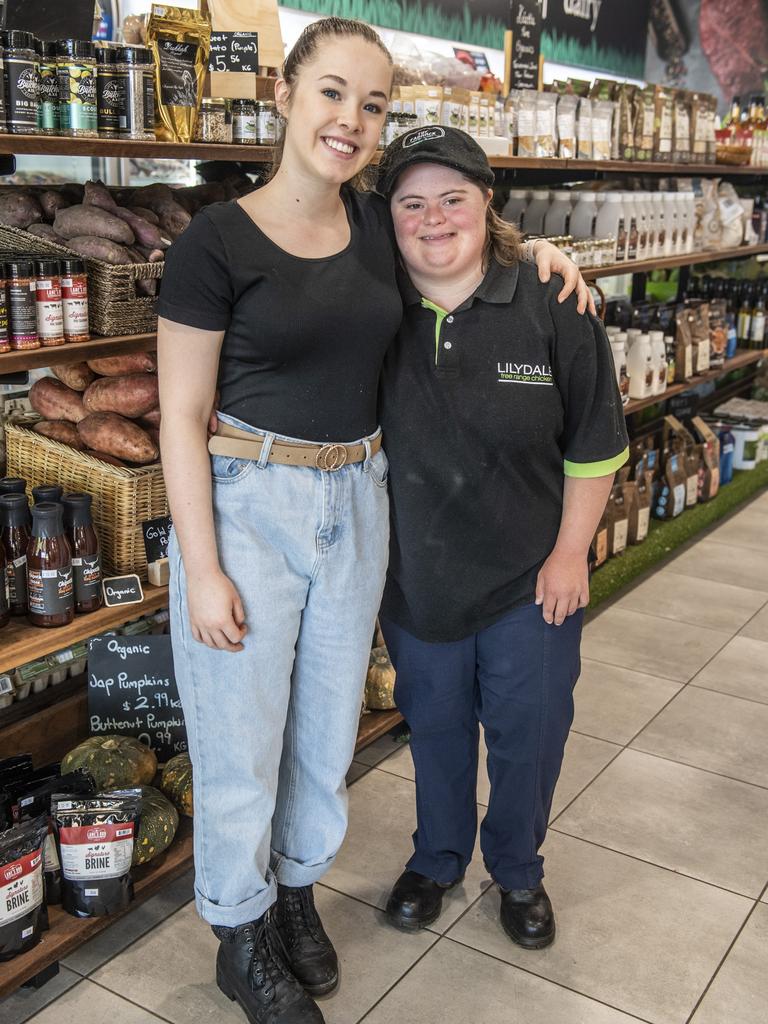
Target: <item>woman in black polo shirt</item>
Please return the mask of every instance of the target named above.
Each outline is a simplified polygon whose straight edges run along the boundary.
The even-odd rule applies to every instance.
[[[478,143],[456,129],[433,127],[408,132],[389,147],[380,165],[378,190],[389,199],[404,271],[400,285],[406,311],[395,345],[388,350],[382,378],[381,420],[390,464],[391,552],[382,612],[383,634],[397,672],[395,698],[411,729],[418,816],[414,855],[393,888],[386,911],[392,924],[409,929],[424,927],[439,917],[443,892],[462,879],[475,847],[479,722],[485,729],[491,796],[479,838],[486,867],[501,889],[501,921],[510,938],[528,948],[542,948],[555,939],[554,915],[543,885],[541,847],[573,712],[572,690],[580,672],[579,649],[583,609],[588,601],[588,550],[618,468],[627,458],[627,435],[610,349],[600,321],[578,315],[573,300],[558,304],[555,283],[542,284],[529,266],[519,260],[519,235],[489,209],[493,174]]]

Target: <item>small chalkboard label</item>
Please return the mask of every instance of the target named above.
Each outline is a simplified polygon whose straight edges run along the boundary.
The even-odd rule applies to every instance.
[[[136,737],[153,749],[161,763],[188,749],[183,711],[175,679],[170,635],[142,635],[130,636],[101,636],[90,639],[88,662],[88,710],[90,734],[96,736],[116,733]]]
[[[146,521],[141,523],[146,554],[148,564],[167,557],[169,537],[172,524],[171,516],[167,516]]]
[[[258,73],[259,62],[258,39],[258,32],[212,32],[211,39],[209,65],[209,72],[233,72]]]
[[[513,42],[511,86],[516,89],[538,90],[539,70],[539,60],[541,45],[542,20],[542,7],[541,0],[514,0],[511,5]]]
[[[142,602],[144,598],[141,582],[137,574],[106,578],[102,582],[105,604],[110,607],[134,604]]]

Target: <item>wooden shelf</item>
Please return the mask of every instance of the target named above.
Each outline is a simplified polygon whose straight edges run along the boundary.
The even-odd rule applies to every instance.
[[[71,343],[60,346],[17,351],[0,354],[0,374],[12,373],[62,364],[126,354],[156,349],[157,335],[153,333],[108,337],[93,336],[88,342]]]
[[[355,749],[356,753],[372,743],[403,721],[403,717],[398,710],[369,711],[361,716]]]
[[[71,645],[167,606],[168,600],[168,589],[164,587],[154,587],[144,584],[145,600],[139,604],[104,607],[93,613],[77,616],[70,625],[53,629],[44,629],[30,625],[25,618],[12,618],[10,622],[0,633],[0,674],[27,662],[34,661]]]
[[[718,262],[738,258],[746,258],[759,255],[768,254],[768,245],[743,246],[696,253],[691,253],[640,261],[628,261],[599,267],[583,268],[581,272],[586,281],[593,280],[597,278],[627,274],[646,273],[659,269],[667,269],[696,264]]]
[[[753,364],[768,355],[768,349],[762,350],[741,350],[731,359],[726,361],[723,366],[708,371],[695,377],[689,381],[670,385],[663,394],[642,399],[632,399],[624,408],[624,415],[628,416],[645,408],[663,402],[673,396],[692,389],[705,382],[723,377],[733,370],[737,370]]]

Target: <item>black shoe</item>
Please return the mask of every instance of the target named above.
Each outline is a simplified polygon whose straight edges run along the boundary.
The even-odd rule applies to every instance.
[[[336,952],[324,929],[314,904],[312,886],[292,887],[278,885],[278,898],[272,909],[272,918],[284,945],[291,971],[309,994],[313,996],[326,995],[335,989],[339,981],[339,966]]]
[[[463,875],[446,886],[414,871],[406,870],[397,880],[391,892],[387,903],[386,914],[390,923],[401,929],[414,931],[427,927],[439,918],[442,908],[442,902],[444,894],[463,880]]]
[[[500,920],[506,934],[516,943],[525,949],[542,949],[554,942],[556,931],[554,914],[550,900],[543,886],[530,889],[501,891]]]
[[[230,1000],[237,1001],[251,1024],[324,1024],[324,1018],[320,1010],[289,970],[281,941],[267,914],[257,921],[234,928],[214,926],[213,930],[220,941],[216,967],[217,985]]]

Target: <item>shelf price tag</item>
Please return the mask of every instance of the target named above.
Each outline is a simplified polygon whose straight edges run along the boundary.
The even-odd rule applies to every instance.
[[[229,72],[258,73],[259,61],[258,32],[212,32],[211,37],[209,67],[209,72]]]
[[[143,602],[144,596],[140,578],[135,574],[106,578],[102,582],[105,604],[110,607],[134,604]]]
[[[152,563],[167,557],[169,537],[172,524],[171,516],[165,516],[141,522],[147,561],[148,565]]]

